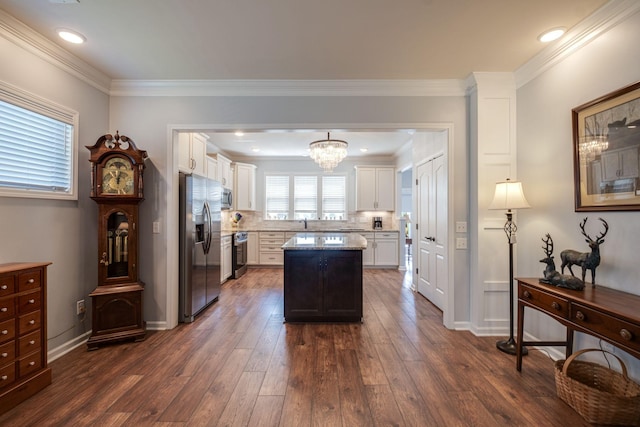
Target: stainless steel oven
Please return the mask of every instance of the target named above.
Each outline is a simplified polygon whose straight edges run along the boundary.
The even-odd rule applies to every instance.
[[[248,233],[244,231],[238,231],[233,234],[232,261],[232,278],[237,279],[245,273],[247,269],[247,251]]]

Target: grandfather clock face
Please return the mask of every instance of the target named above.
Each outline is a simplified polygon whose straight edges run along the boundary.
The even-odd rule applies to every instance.
[[[111,158],[107,161],[102,169],[102,182],[101,186],[103,195],[104,194],[132,195],[134,192],[134,173],[132,165],[128,159],[118,156],[116,156]]]

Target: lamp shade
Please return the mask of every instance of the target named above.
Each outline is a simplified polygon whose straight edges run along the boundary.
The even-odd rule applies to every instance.
[[[499,210],[505,210],[531,208],[530,206],[525,198],[522,187],[521,182],[515,181],[511,181],[508,179],[504,182],[500,182],[496,183],[494,198],[488,209]]]

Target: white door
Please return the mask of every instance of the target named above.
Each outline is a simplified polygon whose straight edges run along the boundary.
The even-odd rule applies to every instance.
[[[415,237],[419,239],[419,254],[417,258],[418,280],[417,290],[439,308],[444,309],[448,286],[446,250],[447,242],[447,178],[445,156],[441,156],[418,166],[417,171],[417,209],[418,226]]]

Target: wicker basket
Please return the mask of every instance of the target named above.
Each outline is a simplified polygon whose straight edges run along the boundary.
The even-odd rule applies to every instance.
[[[604,350],[584,349],[573,354],[566,359],[555,362],[555,376],[557,395],[590,423],[606,425],[620,425],[635,426],[640,425],[640,385],[628,379],[626,367],[620,358],[613,354]],[[618,360],[621,366],[621,373],[595,363],[574,360],[579,356],[589,351],[596,351],[610,354]]]

